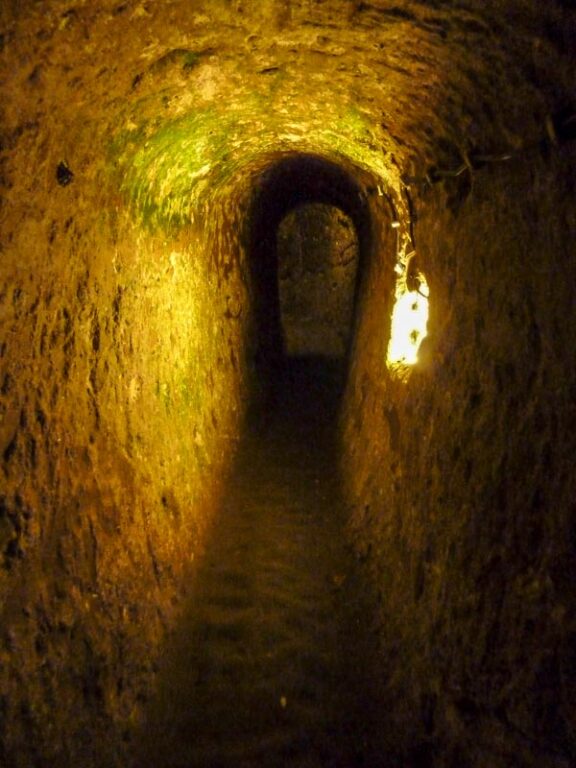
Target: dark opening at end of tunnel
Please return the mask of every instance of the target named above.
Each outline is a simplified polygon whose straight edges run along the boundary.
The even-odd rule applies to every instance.
[[[267,169],[258,180],[248,221],[249,260],[253,290],[254,322],[254,367],[261,396],[256,409],[260,418],[287,415],[315,422],[334,419],[346,377],[348,359],[362,274],[372,248],[372,229],[367,200],[362,188],[345,168],[317,155],[299,154],[286,156]]]

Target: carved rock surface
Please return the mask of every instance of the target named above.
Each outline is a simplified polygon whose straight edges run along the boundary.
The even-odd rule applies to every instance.
[[[576,764],[575,561],[575,260],[575,11],[566,0],[371,0],[93,0],[89,2],[6,0],[0,3],[0,764],[11,767],[128,766],[167,637],[176,627],[214,518],[245,419],[262,410],[283,354],[275,242],[281,220],[305,205],[331,205],[346,214],[358,237],[357,278],[347,360],[348,380],[340,421],[341,488],[349,511],[348,536],[376,592],[390,760],[401,766],[561,766]],[[395,282],[411,249],[430,288],[430,322],[419,363],[402,379],[385,365]],[[327,338],[318,324],[303,341]]]

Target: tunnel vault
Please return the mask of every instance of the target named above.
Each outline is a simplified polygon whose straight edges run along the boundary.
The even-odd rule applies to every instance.
[[[0,762],[12,768],[127,767],[168,634],[173,630],[218,505],[250,401],[281,354],[274,242],[281,217],[294,206],[317,200],[343,209],[358,231],[360,260],[348,377],[339,425],[340,481],[348,512],[347,537],[378,600],[372,623],[383,666],[379,687],[386,700],[384,730],[391,764],[429,768],[571,768],[576,762],[574,461],[576,456],[573,286],[576,282],[575,147],[575,10],[564,0],[370,0],[265,0],[95,0],[91,2],[7,0],[0,7]],[[398,271],[413,288],[423,274],[430,292],[428,336],[408,377],[395,377],[386,360]]]
[[[280,311],[277,236],[280,223],[289,212],[308,203],[323,203],[337,207],[349,216],[357,232],[359,249],[355,294],[357,294],[363,271],[371,257],[373,246],[373,229],[367,191],[362,186],[362,174],[356,180],[351,172],[333,162],[319,156],[301,153],[287,156],[270,165],[254,182],[254,195],[247,217],[248,260],[254,293],[253,306],[257,349],[255,355],[258,374],[266,377],[268,371],[279,364],[284,354],[284,345]]]

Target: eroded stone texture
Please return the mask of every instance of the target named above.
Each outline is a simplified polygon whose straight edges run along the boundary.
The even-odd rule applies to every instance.
[[[574,12],[565,1],[287,2],[272,0],[35,2],[11,0],[0,5],[0,758],[8,766],[125,765],[166,632],[173,625],[192,557],[199,553],[254,381],[262,339],[262,263],[253,223],[272,239],[283,201],[268,209],[258,196],[298,182],[290,203],[322,202],[343,207],[359,231],[361,281],[344,429],[344,478],[352,509],[351,533],[381,594],[382,653],[390,676],[390,751],[406,764],[567,766],[575,762],[573,465],[574,384],[571,244],[574,240],[573,61]],[[391,377],[385,364],[398,244],[407,249],[411,233],[431,289],[430,340],[407,384]],[[289,157],[305,155],[339,168],[352,182],[343,186],[318,162],[304,163],[291,177],[270,171]]]
[[[529,163],[487,170],[474,177],[473,191],[455,216],[447,204],[455,181],[421,199],[416,233],[420,263],[429,280],[431,300],[429,331],[419,362],[407,383],[390,380],[384,369],[385,327],[381,322],[378,275],[373,278],[364,306],[345,422],[345,474],[355,506],[350,530],[370,565],[382,595],[381,629],[388,652],[391,715],[414,747],[439,756],[440,765],[570,765],[574,729],[574,681],[570,647],[574,630],[573,478],[565,459],[574,452],[574,364],[565,353],[576,333],[569,294],[573,267],[562,246],[573,238],[573,146],[544,162],[535,154]]]

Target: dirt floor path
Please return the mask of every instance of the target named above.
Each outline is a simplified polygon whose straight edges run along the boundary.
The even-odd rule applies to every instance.
[[[246,768],[274,766],[324,767],[383,766],[375,739],[375,683],[372,675],[373,635],[352,557],[345,547],[330,425],[334,423],[331,380],[310,360],[294,367],[271,419],[245,438],[214,534],[197,575],[187,619],[180,628],[177,649],[166,671],[143,762],[157,768]]]

